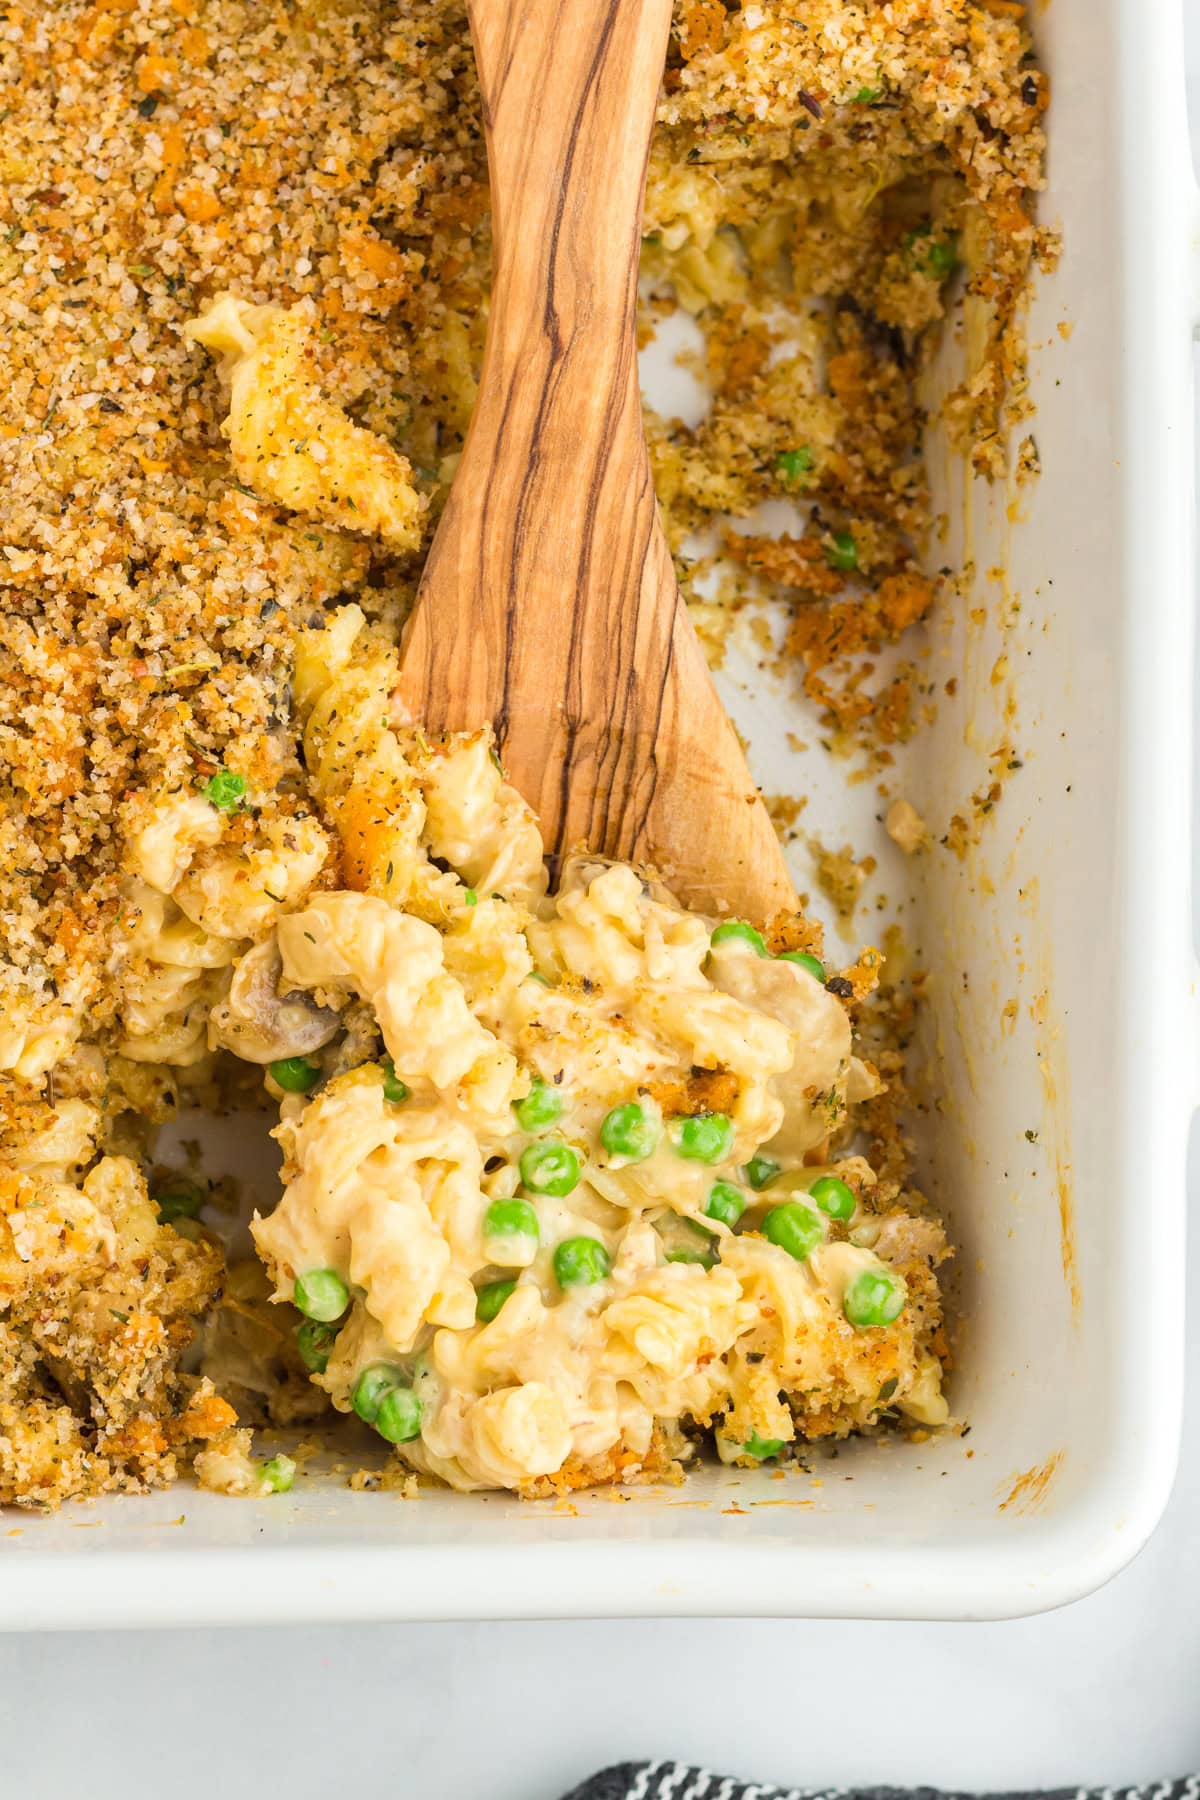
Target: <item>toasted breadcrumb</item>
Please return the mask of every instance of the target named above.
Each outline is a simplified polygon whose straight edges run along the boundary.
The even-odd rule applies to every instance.
[[[907,855],[913,855],[927,846],[929,839],[928,828],[914,806],[907,799],[897,798],[890,806],[885,818],[885,828],[889,836]]]
[[[875,859],[869,855],[857,860],[849,844],[836,851],[830,850],[813,837],[809,842],[815,866],[818,886],[831,902],[840,921],[847,922],[853,917],[863,885],[876,866]]]
[[[555,1473],[527,1482],[521,1490],[522,1497],[532,1499],[561,1498],[574,1491],[599,1486],[619,1485],[626,1486],[653,1483],[679,1485],[684,1479],[683,1459],[692,1447],[673,1429],[658,1423],[652,1432],[650,1444],[643,1457],[627,1449],[617,1448],[587,1462],[572,1457]]]
[[[355,1492],[386,1492],[398,1494],[402,1499],[411,1500],[418,1498],[420,1490],[418,1476],[400,1463],[398,1458],[391,1457],[382,1469],[365,1468],[354,1471],[347,1480],[348,1487]]]

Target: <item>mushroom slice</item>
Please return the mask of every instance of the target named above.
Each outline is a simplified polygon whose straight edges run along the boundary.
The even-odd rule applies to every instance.
[[[298,989],[281,996],[279,987],[283,964],[274,935],[242,957],[233,976],[227,1001],[213,1009],[209,1023],[210,1048],[224,1047],[252,1063],[265,1064],[290,1057],[307,1055],[327,1044],[337,1033],[342,1019],[337,1011],[319,1006],[307,992]]]

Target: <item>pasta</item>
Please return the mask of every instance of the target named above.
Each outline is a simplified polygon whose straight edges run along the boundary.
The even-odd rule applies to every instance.
[[[379,1036],[370,1055],[340,1072],[332,1043],[311,1064],[312,1095],[283,1098],[284,1197],[252,1229],[282,1300],[327,1323],[314,1377],[339,1407],[373,1421],[414,1469],[464,1488],[589,1480],[596,1469],[652,1467],[665,1439],[685,1451],[681,1426],[710,1426],[726,1460],[756,1461],[804,1435],[851,1431],[876,1417],[881,1399],[927,1424],[947,1417],[932,1342],[940,1316],[932,1266],[945,1248],[935,1227],[920,1257],[882,1259],[866,1163],[830,1157],[830,1138],[879,1080],[854,1054],[848,1015],[806,958],[788,959],[785,920],[776,925],[776,954],[752,928],[686,913],[660,885],[629,867],[578,855],[547,897],[535,821],[497,767],[486,732],[433,742],[388,720],[385,697],[396,687],[395,652],[348,606],[306,635],[296,677],[316,786],[337,828],[351,887],[319,893],[275,922],[279,988],[333,1012],[364,1002]]]
[[[193,338],[219,356],[230,399],[226,429],[236,470],[271,498],[344,527],[375,533],[400,550],[416,547],[423,501],[408,481],[409,464],[370,433],[356,426],[320,392],[312,354],[313,309],[247,305],[226,293],[186,329]]]
[[[10,1072],[23,1082],[38,1083],[69,1054],[84,1028],[84,1008],[90,984],[83,978],[70,984],[78,998],[60,991],[54,999],[28,993],[26,985],[8,971],[0,989],[0,1071]]]
[[[209,1051],[209,1019],[226,994],[236,956],[266,932],[284,906],[305,894],[326,862],[327,835],[312,817],[286,817],[265,822],[253,838],[234,845],[226,817],[203,797],[164,797],[151,805],[130,846],[131,875],[124,890],[122,928],[113,957],[123,1034],[118,1042],[119,1053],[133,1061],[186,1067],[200,1061]]]

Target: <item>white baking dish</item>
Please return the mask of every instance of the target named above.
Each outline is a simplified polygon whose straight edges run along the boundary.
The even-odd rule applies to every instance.
[[[269,1501],[235,1501],[189,1490],[35,1517],[10,1515],[0,1533],[0,1624],[10,1627],[286,1620],[692,1613],[992,1617],[1052,1607],[1100,1584],[1134,1554],[1157,1521],[1172,1479],[1181,1401],[1184,1152],[1200,1069],[1189,888],[1192,637],[1190,332],[1198,311],[1197,207],[1187,155],[1178,0],[1058,0],[1034,21],[1054,82],[1051,180],[1041,216],[1065,231],[1062,270],[1041,283],[1030,326],[1042,481],[1019,496],[1020,522],[1009,523],[1010,495],[980,487],[964,501],[961,470],[934,444],[934,475],[950,525],[947,561],[973,553],[985,625],[946,610],[928,634],[930,678],[960,680],[910,754],[902,786],[939,828],[986,781],[990,755],[1007,733],[1020,761],[976,851],[962,863],[942,849],[912,865],[886,849],[870,784],[847,790],[823,753],[784,749],[787,729],[816,741],[812,718],[732,650],[724,684],[768,791],[811,791],[806,827],[880,855],[879,883],[935,974],[926,1032],[927,1096],[941,1096],[921,1149],[929,1180],[960,1247],[955,1411],[973,1425],[969,1438],[851,1449],[806,1476],[710,1472],[675,1493],[580,1498],[573,1508],[426,1492],[416,1503],[317,1480]],[[1069,1214],[1077,1300],[1064,1267],[1062,1210]],[[874,936],[881,926],[863,909],[858,929]],[[812,878],[803,852],[795,868],[802,889]],[[1011,675],[1017,719],[1003,721]],[[1006,627],[1005,591],[1021,608]]]

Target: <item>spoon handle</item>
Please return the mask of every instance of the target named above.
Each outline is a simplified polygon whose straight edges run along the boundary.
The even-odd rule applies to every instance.
[[[671,0],[469,0],[487,141],[493,217],[493,275],[484,366],[468,439],[426,568],[405,647],[405,661],[432,727],[476,726],[491,718],[514,775],[525,776],[530,764],[556,779],[568,772],[561,739],[604,724],[586,710],[603,677],[586,659],[613,653],[633,621],[625,614],[630,591],[674,584],[669,569],[656,567],[648,583],[640,580],[637,559],[667,555],[654,528],[654,499],[643,438],[636,370],[635,305],[645,168],[671,13]],[[622,566],[596,566],[596,548],[618,548]],[[541,782],[525,796],[545,815]],[[441,637],[454,621],[459,634],[451,650]]]
[[[671,20],[672,0],[467,0],[484,109],[493,210],[493,286],[488,348],[496,376],[505,375],[517,393],[538,392],[527,366],[532,315],[545,335],[541,367],[557,366],[567,383],[552,403],[588,436],[603,423],[605,388],[636,395],[634,312],[647,160]]]
[[[488,335],[475,415],[405,635],[400,704],[432,729],[474,729],[491,720],[512,779],[540,815],[551,860],[585,840],[595,852],[655,861],[695,904],[729,892],[730,859],[760,896],[759,911],[795,902],[766,818],[682,607],[658,514],[645,444],[636,359],[636,284],[647,159],[671,20],[671,0],[468,0],[483,104],[493,204],[493,278]],[[729,814],[715,840],[675,856],[679,808],[694,815],[692,838],[711,840],[716,815]],[[715,860],[715,888],[698,864]]]

